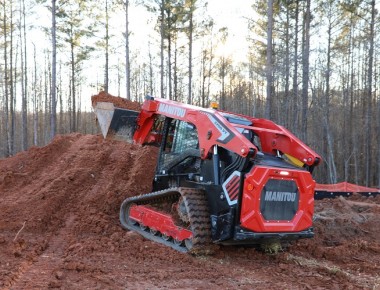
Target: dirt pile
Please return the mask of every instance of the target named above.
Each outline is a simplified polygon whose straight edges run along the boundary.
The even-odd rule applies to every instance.
[[[99,136],[74,134],[65,136],[57,136],[49,146],[41,148],[34,148],[0,162],[0,239],[1,255],[0,286],[18,285],[27,290],[30,280],[34,283],[43,283],[36,286],[44,288],[47,281],[40,278],[38,273],[27,278],[24,272],[30,273],[36,263],[47,263],[46,270],[53,271],[63,269],[83,270],[84,264],[77,255],[87,256],[99,252],[112,252],[118,248],[124,234],[118,224],[118,213],[120,204],[125,197],[149,192],[155,164],[156,148],[136,146],[123,142],[104,140]],[[57,262],[57,253],[63,260]]]
[[[113,103],[115,107],[138,111],[142,108],[140,103],[131,101],[124,98],[114,96],[103,91],[98,94],[91,97],[92,106],[94,107],[98,102],[109,102]]]
[[[196,257],[179,253],[173,250],[146,240],[134,233],[121,230],[118,219],[119,206],[125,197],[150,192],[156,159],[157,149],[153,147],[143,147],[118,141],[106,140],[99,136],[72,134],[56,137],[49,145],[41,148],[34,148],[10,158],[0,160],[0,289],[44,289],[49,288],[72,289],[230,289],[301,289],[378,289],[380,285],[380,197],[363,200],[359,198],[328,200],[316,202],[315,238],[294,243],[284,252],[274,255],[265,254],[252,248],[236,247],[221,247],[214,256]]]

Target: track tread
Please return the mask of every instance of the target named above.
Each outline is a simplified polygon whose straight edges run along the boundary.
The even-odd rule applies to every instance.
[[[123,228],[138,232],[146,238],[169,246],[181,252],[186,252],[197,255],[210,254],[214,249],[211,239],[211,229],[210,218],[206,196],[204,191],[200,189],[177,187],[132,197],[126,199],[123,202],[120,209],[120,221]],[[129,208],[134,204],[142,205],[143,204],[152,204],[168,202],[172,202],[178,200],[182,195],[190,222],[189,229],[193,232],[193,237],[191,241],[192,245],[189,249],[183,245],[178,245],[171,242],[163,240],[161,237],[155,236],[150,233],[131,223],[128,218]]]

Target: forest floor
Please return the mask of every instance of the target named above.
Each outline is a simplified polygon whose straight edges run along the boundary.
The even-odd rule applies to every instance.
[[[380,197],[363,199],[358,197],[316,201],[315,210],[315,238],[296,241],[283,252],[272,255],[247,247],[222,246],[211,256],[194,256],[177,252],[162,245],[151,242],[132,232],[123,230],[119,224],[119,206],[126,197],[149,192],[155,164],[156,149],[134,145],[119,141],[104,140],[100,135],[69,134],[57,136],[51,143],[44,147],[35,147],[0,161],[0,289],[45,289],[49,288],[70,289],[380,289]]]

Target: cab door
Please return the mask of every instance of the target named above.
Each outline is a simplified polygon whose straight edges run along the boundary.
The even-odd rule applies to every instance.
[[[186,178],[191,174],[199,174],[200,172],[201,160],[200,155],[198,135],[195,125],[188,122],[169,118],[166,118],[164,128],[163,139],[161,144],[157,169],[156,179],[164,180],[170,176],[171,180],[175,180],[174,184],[170,184],[170,186],[179,186],[181,179]],[[169,186],[163,186],[164,188]]]

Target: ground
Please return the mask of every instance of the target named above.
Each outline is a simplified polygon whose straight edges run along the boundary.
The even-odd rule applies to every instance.
[[[0,289],[45,289],[49,288],[70,289],[380,289],[380,197],[363,199],[359,197],[315,201],[315,238],[297,241],[285,250],[276,254],[268,254],[253,248],[222,246],[211,256],[194,256],[177,252],[162,245],[151,242],[132,232],[125,231],[120,227],[118,219],[119,206],[125,197],[150,192],[156,153],[156,148],[133,145],[120,141],[105,140],[99,135],[70,134],[56,137],[49,145],[39,148],[35,147],[0,161]]]

